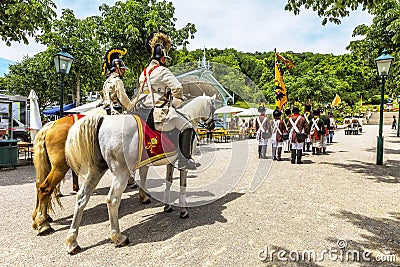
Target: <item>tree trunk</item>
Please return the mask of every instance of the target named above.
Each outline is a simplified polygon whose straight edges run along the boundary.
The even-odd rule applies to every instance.
[[[80,104],[80,99],[81,93],[80,95],[81,89],[80,73],[80,72],[78,69],[77,76],[76,92],[76,106],[79,106]]]

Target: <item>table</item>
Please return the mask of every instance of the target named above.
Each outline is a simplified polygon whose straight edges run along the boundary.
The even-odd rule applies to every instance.
[[[18,145],[18,150],[21,151],[21,149],[24,153],[24,157],[25,161],[27,161],[31,164],[33,164],[33,152],[34,152],[32,148],[33,148],[33,144],[29,142],[20,141],[16,144]]]

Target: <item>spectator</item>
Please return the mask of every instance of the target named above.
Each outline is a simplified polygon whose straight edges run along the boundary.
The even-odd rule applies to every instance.
[[[393,115],[392,129],[397,129],[397,123],[395,115]]]

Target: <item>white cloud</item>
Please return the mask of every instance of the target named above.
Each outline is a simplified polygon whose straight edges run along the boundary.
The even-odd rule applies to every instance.
[[[194,23],[197,29],[194,40],[190,40],[189,50],[206,47],[222,49],[227,48],[234,48],[240,51],[250,52],[261,51],[271,51],[275,48],[280,51],[308,52],[342,54],[348,52],[344,49],[350,43],[352,31],[356,26],[363,23],[370,24],[372,20],[371,16],[365,12],[358,11],[351,13],[350,17],[344,19],[340,25],[329,24],[325,26],[320,25],[322,20],[313,11],[302,10],[298,16],[284,10],[285,0],[225,0],[221,1],[211,0],[194,1],[182,0],[172,0],[175,7],[176,24],[179,29],[189,22]],[[57,8],[71,8],[75,13],[77,17],[82,17],[99,14],[98,8],[101,3],[114,4],[116,0],[99,1],[93,0],[82,1],[78,0],[55,0]],[[17,44],[13,44],[11,48],[6,47],[3,43],[0,43],[0,57],[16,61],[21,61],[24,55],[32,56],[46,48],[32,42],[29,46]]]

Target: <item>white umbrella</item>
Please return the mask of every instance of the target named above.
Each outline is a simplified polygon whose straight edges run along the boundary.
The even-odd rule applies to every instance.
[[[31,142],[33,143],[38,132],[42,127],[42,125],[39,107],[38,102],[38,97],[34,90],[31,90],[28,99],[30,99],[30,125],[29,125],[31,136]]]
[[[224,114],[240,112],[244,111],[245,109],[237,107],[229,106],[224,106],[220,108],[215,111],[215,114]]]

